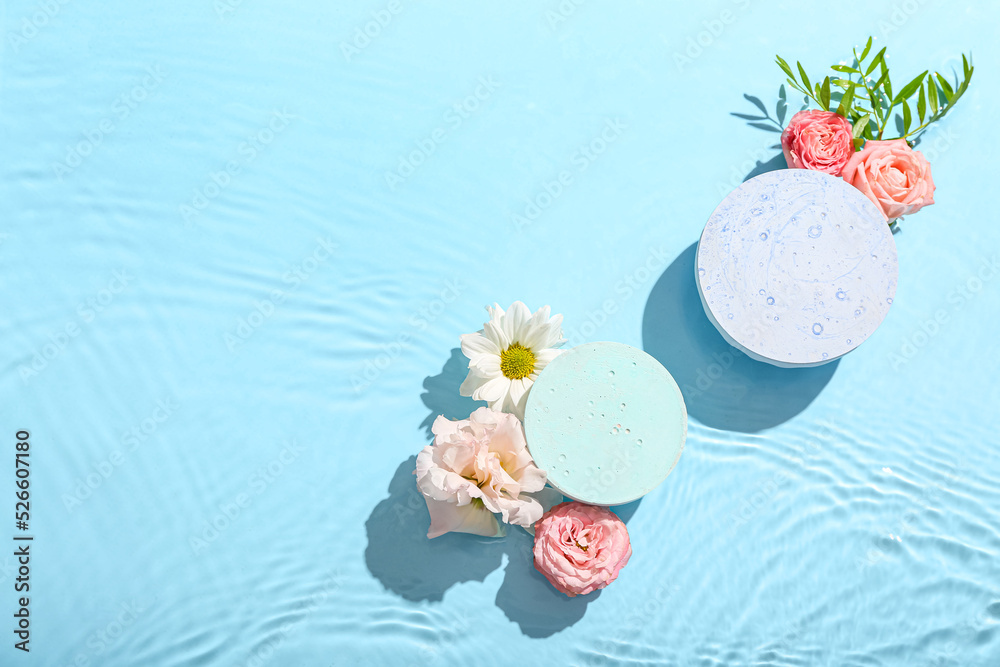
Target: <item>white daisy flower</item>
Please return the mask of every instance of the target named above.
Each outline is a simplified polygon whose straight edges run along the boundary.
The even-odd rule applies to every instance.
[[[564,343],[561,326],[563,315],[550,316],[550,306],[543,306],[532,315],[523,302],[516,301],[505,311],[496,304],[487,308],[491,318],[478,333],[461,335],[462,352],[469,358],[469,374],[460,389],[461,396],[470,396],[474,399],[487,401],[491,409],[516,415],[519,419],[523,419],[527,395],[537,376],[562,350],[554,349]]]

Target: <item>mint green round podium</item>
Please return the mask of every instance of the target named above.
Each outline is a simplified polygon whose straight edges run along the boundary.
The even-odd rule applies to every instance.
[[[655,358],[636,348],[615,342],[598,342],[576,346],[553,360],[539,376],[531,390],[526,407],[524,424],[529,451],[539,467],[547,471],[549,484],[572,499],[591,504],[609,506],[631,502],[647,494],[662,482],[674,468],[683,450],[687,428],[687,412],[680,389],[668,371]]]

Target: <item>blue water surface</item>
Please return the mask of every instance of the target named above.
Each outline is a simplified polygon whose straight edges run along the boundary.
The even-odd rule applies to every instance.
[[[9,0],[0,4],[0,351],[0,618],[0,665],[928,665],[1000,665],[1000,474],[996,338],[1000,317],[1000,231],[996,219],[997,4],[993,2],[713,0],[701,3],[560,1],[489,3],[354,2]],[[704,316],[693,282],[694,244],[717,202],[750,174],[781,166],[776,137],[730,114],[757,114],[746,93],[773,111],[782,77],[772,56],[801,60],[813,78],[871,35],[888,48],[897,88],[925,68],[950,73],[971,50],[977,73],[966,97],[920,144],[933,165],[937,203],[900,223],[898,288],[891,313],[870,340],[835,364],[800,371],[766,367],[730,349]],[[481,328],[487,303],[519,300],[563,314],[570,344],[609,339],[644,348],[667,366],[685,394],[691,420],[686,451],[665,484],[623,509],[635,553],[616,583],[597,594],[569,600],[555,591],[530,565],[530,536],[518,529],[501,541],[456,534],[427,541],[429,518],[411,473],[434,416],[465,417],[477,405],[456,392],[466,370],[458,336]],[[30,654],[15,649],[15,535],[30,535]],[[30,522],[26,532],[14,527],[16,431],[30,431]]]

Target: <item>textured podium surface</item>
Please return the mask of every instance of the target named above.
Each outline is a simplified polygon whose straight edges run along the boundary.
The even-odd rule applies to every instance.
[[[895,294],[898,270],[895,245],[890,228],[874,204],[843,180],[815,171],[786,169],[762,174],[740,185],[721,202],[709,219],[698,246],[696,276],[706,314],[730,343],[754,358],[780,366],[814,366],[834,360],[857,347],[874,332],[888,312]]]
[[[598,342],[581,345],[557,357],[540,376],[529,395],[525,418],[525,429],[529,449],[537,464],[547,472],[550,483],[570,498],[599,505],[620,505],[640,498],[658,486],[672,471],[682,453],[687,427],[687,416],[681,393],[675,381],[659,362],[642,350],[620,343]]]

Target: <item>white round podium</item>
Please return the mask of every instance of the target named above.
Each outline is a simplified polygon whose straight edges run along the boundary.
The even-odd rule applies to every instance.
[[[896,249],[890,228],[876,206],[855,188],[839,178],[820,172],[801,169],[787,169],[765,173],[742,184],[721,202],[708,221],[697,248],[696,280],[705,312],[726,340],[754,359],[783,367],[810,367],[833,361],[857,347],[874,332],[887,314],[894,297],[898,271]]]

